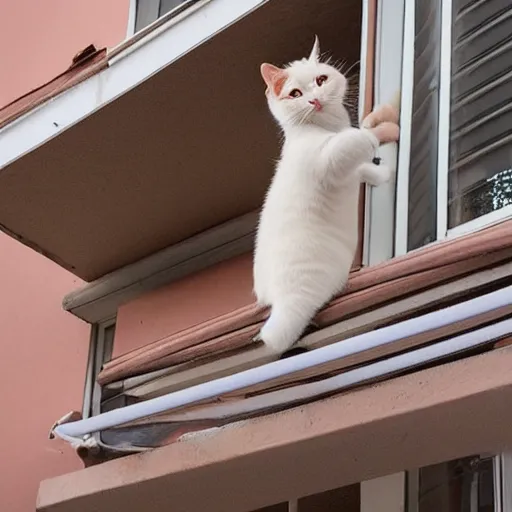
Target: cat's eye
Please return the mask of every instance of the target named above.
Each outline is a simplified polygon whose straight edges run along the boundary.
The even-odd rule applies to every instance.
[[[293,98],[297,98],[301,96],[302,96],[302,92],[298,89],[293,89],[289,94],[289,96]]]
[[[325,75],[321,75],[316,78],[316,83],[318,86],[322,86],[327,80],[328,77]]]

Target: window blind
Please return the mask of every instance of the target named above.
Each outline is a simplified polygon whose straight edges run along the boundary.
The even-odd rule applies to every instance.
[[[436,236],[437,168],[437,153],[439,94],[439,75],[441,40],[441,0],[424,1],[417,0],[415,4],[415,49],[413,109],[411,132],[412,136],[409,175],[408,240],[408,250],[413,250],[434,241]]]
[[[453,0],[451,111],[451,125],[448,217],[449,227],[453,227],[508,205],[512,203],[512,7],[510,0]]]

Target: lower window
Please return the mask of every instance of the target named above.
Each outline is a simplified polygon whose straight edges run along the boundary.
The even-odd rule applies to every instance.
[[[504,484],[500,468],[501,457],[471,456],[429,466],[408,473],[408,512],[499,512],[505,510],[502,506],[502,488]]]

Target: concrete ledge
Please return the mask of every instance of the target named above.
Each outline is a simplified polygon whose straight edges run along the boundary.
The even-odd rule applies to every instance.
[[[37,510],[48,512],[138,512],[145,509],[154,512],[203,512],[206,505],[209,512],[242,512],[287,500],[292,496],[303,496],[407,469],[480,452],[502,451],[512,447],[512,351],[512,346],[429,369],[329,399],[210,432],[154,451],[114,461],[42,482],[39,493]]]

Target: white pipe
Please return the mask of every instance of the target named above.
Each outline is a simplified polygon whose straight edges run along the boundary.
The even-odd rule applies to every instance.
[[[238,415],[258,412],[277,405],[290,405],[299,401],[316,397],[337,391],[378,378],[388,376],[407,369],[413,368],[490,342],[512,332],[512,319],[507,319],[491,325],[462,334],[450,339],[420,348],[354,369],[346,371],[338,375],[318,381],[299,385],[251,397],[238,401],[222,403],[198,409],[166,415],[166,421],[173,422],[183,422],[213,419],[223,419]]]
[[[283,408],[283,406],[291,407],[304,401],[323,397],[336,392],[340,392],[352,387],[380,379],[436,361],[443,358],[487,344],[512,332],[512,319],[508,319],[467,332],[456,337],[420,348],[351,370],[346,371],[338,375],[318,381],[294,386],[239,400],[216,404],[210,404],[184,412],[177,412],[165,415],[164,423],[177,423],[184,424],[192,421],[219,420],[218,426],[262,413],[276,407]],[[133,445],[128,446],[123,443],[122,447],[116,445],[115,450],[137,452],[150,450],[152,448]],[[89,440],[83,442],[81,438],[64,437],[75,447],[90,446]]]
[[[201,401],[210,399],[251,386],[358,353],[473,317],[494,310],[512,303],[512,285],[499,290],[450,307],[377,330],[368,332],[294,357],[281,360],[212,381],[203,383],[143,402],[114,410],[76,422],[60,425],[53,431],[61,438],[82,436]]]

